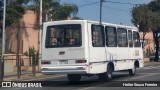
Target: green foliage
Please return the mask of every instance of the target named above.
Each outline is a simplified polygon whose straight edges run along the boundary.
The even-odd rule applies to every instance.
[[[7,4],[6,9],[6,26],[10,26],[11,24],[15,23],[20,20],[23,16],[23,15],[25,12],[25,10],[23,4],[22,5],[23,1],[22,3],[23,0],[12,0]],[[2,13],[1,12],[0,15],[0,22],[2,23],[3,16],[3,12],[2,12],[3,10],[3,1],[1,0],[0,3],[0,10]]]
[[[132,18],[132,24],[133,22],[136,27],[137,25],[138,27],[139,23],[143,22],[144,19],[143,19],[147,13],[148,13],[149,9],[147,5],[143,4],[143,5],[133,7],[132,12],[132,16],[133,20]]]
[[[36,12],[36,9],[34,5],[29,5],[31,6],[27,6],[26,10],[27,8],[27,10],[31,10]]]
[[[3,4],[2,0],[0,0],[0,21],[1,21],[3,17],[2,13],[3,15],[3,9],[2,11]]]
[[[159,12],[160,10],[160,0],[152,0],[148,5],[153,12]]]
[[[27,5],[30,0],[18,0],[22,2],[20,3]]]
[[[80,17],[75,16],[71,18],[74,20],[84,20]]]
[[[25,12],[24,6],[23,6],[19,4],[16,3],[18,2],[11,2],[8,6],[7,4],[6,15],[6,26],[10,26],[10,25],[19,21],[23,16],[23,15]]]
[[[29,48],[29,55],[31,56],[36,54],[37,52],[34,47],[30,47],[32,48]],[[24,54],[24,55],[28,56],[28,52],[27,50]]]
[[[137,6],[132,9],[132,21],[136,27],[137,26],[139,25],[139,30],[143,32],[153,31],[153,32],[156,48],[155,61],[157,61],[159,57],[158,55],[159,45],[158,34],[160,31],[160,0],[152,0],[151,2],[145,5],[143,5]],[[143,36],[143,40],[144,42],[144,37],[145,33]]]
[[[28,6],[27,9],[32,10],[37,13],[41,12],[39,11],[40,9],[40,0],[31,0],[34,4],[35,5]]]
[[[132,22],[137,28],[139,25],[139,30],[145,32],[151,31],[155,31],[159,30],[160,26],[160,0],[153,0],[155,1],[151,1],[149,4],[145,4],[133,7],[132,12],[131,10],[132,16]]]
[[[62,20],[67,19],[67,17],[75,16],[78,12],[78,7],[74,4],[69,4],[65,3],[63,4],[56,8],[58,9],[52,11],[56,11],[53,13],[53,15],[52,19],[55,20]]]
[[[43,12],[42,14],[43,18],[43,22],[46,21],[46,15],[51,15],[52,13],[52,17],[50,17],[54,20],[63,20],[68,18],[66,17],[75,16],[77,14],[78,10],[78,9],[77,5],[73,4],[66,3],[62,4],[58,3],[60,2],[55,2],[51,0],[43,0]],[[29,6],[28,9],[32,10],[38,13],[39,13],[39,2],[40,4],[39,0],[31,0],[34,2],[34,6]],[[54,0],[57,1],[61,1],[59,0]]]

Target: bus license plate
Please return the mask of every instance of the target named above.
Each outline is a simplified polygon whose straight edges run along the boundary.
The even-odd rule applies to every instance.
[[[60,64],[68,64],[68,60],[62,60],[61,59]]]

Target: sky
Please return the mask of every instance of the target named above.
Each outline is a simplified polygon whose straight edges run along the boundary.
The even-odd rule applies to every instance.
[[[102,22],[106,22],[111,23],[118,24],[122,23],[124,25],[134,26],[131,22],[131,10],[134,5],[122,4],[115,3],[103,2],[102,15]],[[61,3],[69,3],[76,4],[79,8],[79,10],[77,16],[82,18],[83,19],[90,20],[99,21],[100,14],[99,13],[100,10],[99,7],[100,6],[99,3],[94,4],[90,5],[82,6],[80,5],[84,5],[86,4],[101,1],[99,0],[60,0]],[[107,0],[105,1],[119,2],[124,3],[141,4],[146,4],[150,2],[152,0]]]

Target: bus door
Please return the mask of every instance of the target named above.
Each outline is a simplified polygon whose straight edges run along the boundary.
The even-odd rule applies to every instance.
[[[101,25],[89,24],[91,25],[87,25],[92,27],[88,27],[89,33],[90,31],[89,36],[89,48],[90,54],[89,52],[90,56],[89,54],[90,60],[90,64],[92,67],[92,69],[90,69],[90,72],[99,73],[99,72],[103,72],[107,71],[105,69],[107,68],[103,69],[106,64],[105,65],[106,58],[105,43],[104,28],[105,27]]]
[[[129,67],[132,66],[132,63],[131,63],[134,58],[134,53],[133,40],[133,32],[130,30],[128,30],[128,57],[129,61],[128,59],[128,65]]]
[[[140,54],[143,54],[141,53],[142,49],[141,46],[139,33],[135,31],[133,31],[133,37],[134,51],[134,55],[135,59],[140,59],[142,57],[140,56],[144,56]]]

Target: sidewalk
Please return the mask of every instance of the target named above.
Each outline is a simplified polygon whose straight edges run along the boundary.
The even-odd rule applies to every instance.
[[[3,81],[22,81],[31,80],[35,79],[33,80],[43,78],[49,77],[47,78],[51,77],[58,76],[58,74],[52,75],[45,75],[41,73],[40,72],[35,74],[35,78],[32,73],[33,72],[22,72],[21,78],[19,79],[18,80],[17,72],[13,72],[15,73],[9,73],[6,75],[5,76]],[[149,62],[151,61],[147,58],[144,58],[144,66],[149,65],[160,64],[160,62]]]
[[[154,61],[150,62],[149,58],[144,58],[144,66],[151,65],[153,65],[160,64],[160,62],[152,62]]]
[[[37,79],[42,78],[51,77],[56,76],[58,75],[45,75],[41,73],[36,73],[34,77],[33,75],[30,71],[29,73],[23,73],[22,72],[21,77],[19,80],[17,74],[15,73],[16,74],[12,74],[5,76],[3,81],[24,81]]]

